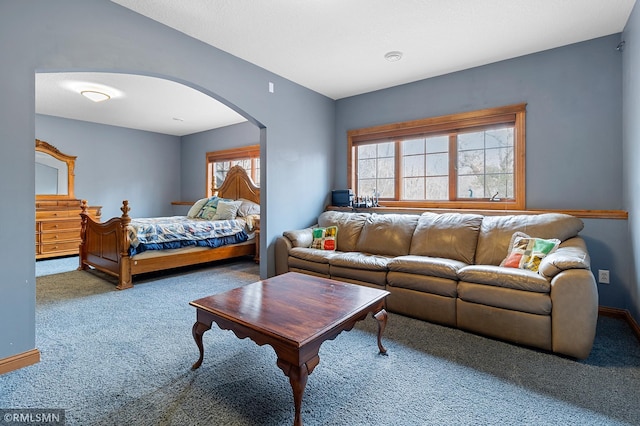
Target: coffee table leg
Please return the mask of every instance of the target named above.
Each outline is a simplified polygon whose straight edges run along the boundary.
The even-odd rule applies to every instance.
[[[306,387],[308,377],[319,362],[319,357],[316,355],[315,357],[300,366],[291,364],[279,358],[278,357],[277,364],[278,366],[289,378],[293,393],[295,410],[294,426],[302,426],[301,407],[304,391]]]
[[[197,345],[200,353],[199,358],[197,362],[192,365],[192,371],[200,367],[203,361],[204,349],[202,340],[204,332],[205,332],[211,328],[210,326],[200,322],[196,322],[192,328],[192,334]]]
[[[387,311],[383,309],[377,313],[372,316],[377,320],[378,324],[378,331],[377,342],[379,349],[379,353],[383,355],[387,355],[387,351],[382,344],[381,339],[382,334],[386,326],[388,316]]]

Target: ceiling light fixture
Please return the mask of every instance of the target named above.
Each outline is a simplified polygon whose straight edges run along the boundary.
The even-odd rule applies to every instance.
[[[85,91],[81,91],[81,94],[87,98],[94,102],[100,102],[108,100],[112,97],[104,93],[96,91],[88,90],[83,90]]]
[[[402,59],[403,53],[399,51],[390,51],[385,54],[384,57],[387,61],[392,62],[396,62]]]

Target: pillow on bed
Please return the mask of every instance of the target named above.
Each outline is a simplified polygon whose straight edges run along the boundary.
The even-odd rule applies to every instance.
[[[252,215],[260,215],[260,205],[256,203],[249,200],[243,199],[239,199],[242,203],[238,210],[238,216],[245,217]]]
[[[188,210],[187,216],[190,218],[195,218],[200,212],[202,208],[207,202],[210,199],[206,198],[202,198],[194,203],[192,207]]]
[[[239,208],[243,201],[232,201],[220,200],[217,204],[217,208],[216,213],[211,220],[232,220],[236,218],[237,214]]]
[[[220,198],[216,196],[209,198],[207,202],[203,206],[199,213],[198,212],[197,217],[207,220],[212,220],[216,213],[217,206],[220,200]]]

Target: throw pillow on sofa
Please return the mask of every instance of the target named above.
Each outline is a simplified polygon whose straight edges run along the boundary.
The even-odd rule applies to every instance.
[[[324,228],[315,228],[312,230],[313,240],[311,246],[311,248],[323,250],[327,250],[336,251],[336,241],[338,229],[336,226],[331,226]]]
[[[560,239],[551,239],[533,238],[521,232],[515,232],[512,238],[508,254],[501,264],[501,266],[515,268],[524,269],[537,272],[542,259],[554,251],[560,243]]]

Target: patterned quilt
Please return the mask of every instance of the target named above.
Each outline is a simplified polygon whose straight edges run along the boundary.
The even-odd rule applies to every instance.
[[[229,220],[208,221],[200,219],[191,219],[184,216],[174,216],[172,217],[146,218],[132,219],[128,227],[129,238],[131,243],[129,254],[133,255],[148,250],[158,250],[192,246],[218,247],[224,245],[247,241],[248,236],[245,230],[245,221],[241,219]]]

